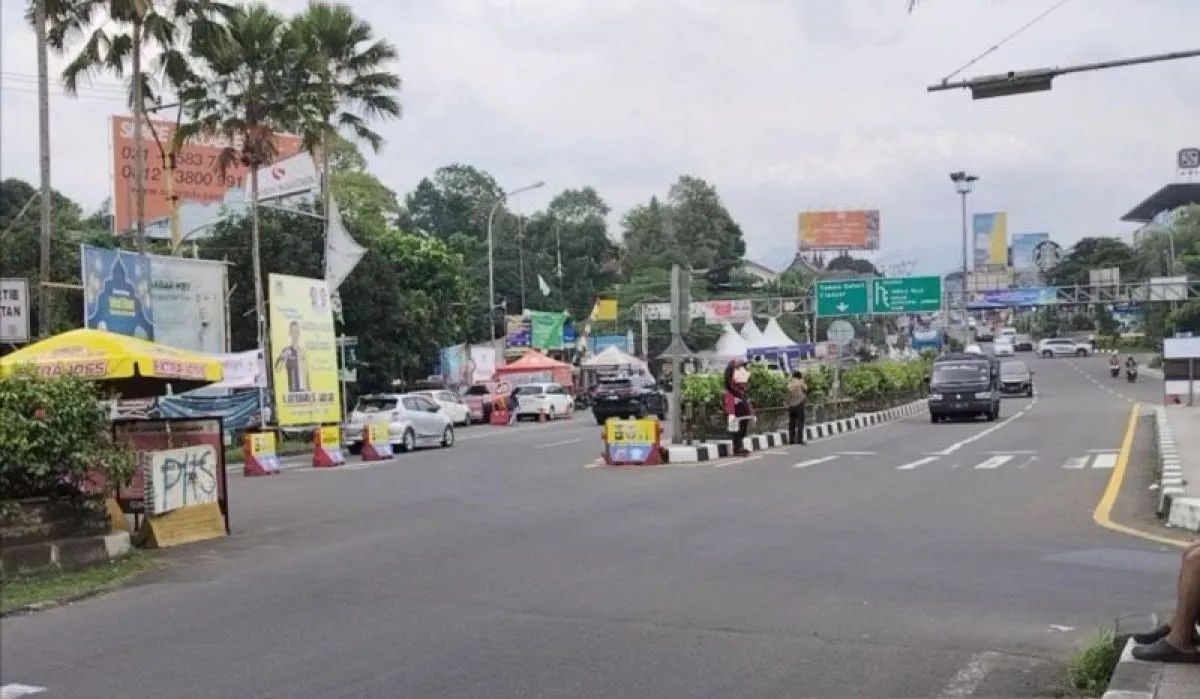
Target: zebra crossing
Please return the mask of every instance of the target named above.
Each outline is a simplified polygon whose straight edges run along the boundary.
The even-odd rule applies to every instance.
[[[1069,471],[1088,470],[1111,470],[1116,466],[1118,457],[1117,450],[1092,450],[1084,454],[1069,457],[1059,462],[1051,458],[1030,450],[996,451],[983,452],[971,455],[959,454],[929,453],[892,466],[895,471],[906,472],[944,468],[959,470],[984,471],[1017,470],[1056,464],[1058,468]],[[887,465],[881,458],[873,453],[855,452],[839,452],[798,461],[792,465],[796,469],[804,469],[835,465],[839,462],[853,461]]]

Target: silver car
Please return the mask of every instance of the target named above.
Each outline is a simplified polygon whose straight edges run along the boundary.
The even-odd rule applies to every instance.
[[[389,441],[401,451],[411,451],[420,446],[453,446],[455,439],[454,427],[451,420],[431,398],[420,394],[374,394],[360,397],[344,429],[344,440],[352,454],[359,453],[362,447],[364,424],[387,421]]]

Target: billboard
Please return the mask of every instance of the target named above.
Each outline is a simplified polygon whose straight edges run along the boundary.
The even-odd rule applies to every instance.
[[[879,248],[880,215],[879,210],[847,210],[845,211],[811,211],[801,212],[798,217],[798,242],[800,250],[847,249],[874,250]]]
[[[1012,255],[1011,266],[1018,271],[1036,270],[1034,259],[1034,251],[1038,244],[1049,239],[1049,233],[1040,232],[1038,233],[1024,233],[1014,234],[1012,238]]]
[[[241,145],[220,135],[199,135],[186,142],[177,155],[174,173],[174,194],[178,199],[185,230],[191,230],[195,221],[212,219],[231,191],[247,189],[249,182],[247,168],[240,164],[231,165],[223,176],[217,167],[218,159],[225,147]],[[171,204],[166,183],[172,172],[165,167],[155,137],[168,149],[176,128],[174,121],[148,120],[142,130],[145,198],[145,219],[148,235],[167,238]],[[125,233],[136,227],[136,150],[134,146],[135,118],[127,116],[112,116],[111,123],[114,234]],[[278,164],[301,151],[302,142],[299,136],[283,134],[277,138]],[[260,175],[260,184],[271,186],[272,179],[264,180]],[[240,193],[234,197],[239,201],[245,199]]]
[[[86,327],[152,340],[156,340],[151,291],[151,270],[149,257],[126,251],[81,245],[81,277],[84,288],[84,323]]]
[[[470,385],[473,378],[473,368],[469,360],[469,350],[467,344],[458,344],[439,349],[440,373],[447,388],[456,391]]]
[[[1007,266],[1008,262],[1007,247],[1007,215],[1004,211],[1003,212],[979,213],[973,215],[974,262],[976,266],[987,265],[998,265]]]
[[[270,274],[268,286],[270,290],[270,314],[271,369],[274,382],[275,414],[279,425],[308,425],[339,422],[341,418],[335,331],[328,287],[325,281],[279,274]]]
[[[0,343],[24,343],[29,341],[30,335],[28,280],[21,278],[0,278]]]
[[[154,315],[154,338],[157,342],[179,348],[211,354],[223,354],[226,349],[226,315],[225,308],[226,266],[223,262],[164,256],[150,256],[151,304]]]

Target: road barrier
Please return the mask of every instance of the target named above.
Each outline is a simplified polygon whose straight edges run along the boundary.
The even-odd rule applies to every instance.
[[[273,475],[280,473],[280,462],[277,452],[275,432],[246,432],[243,436],[243,475],[249,477]]]
[[[390,439],[390,430],[387,422],[377,424],[365,424],[363,428],[363,442],[360,454],[362,461],[377,461],[393,459],[395,455]]]
[[[345,461],[341,448],[340,428],[336,426],[322,426],[314,430],[314,440],[313,467],[334,467],[344,465]]]

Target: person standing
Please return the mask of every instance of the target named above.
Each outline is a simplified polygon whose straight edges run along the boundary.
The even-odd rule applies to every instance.
[[[721,399],[727,422],[727,429],[732,437],[734,455],[743,456],[749,453],[745,448],[744,441],[750,422],[753,418],[753,411],[746,390],[749,377],[749,373],[745,366],[745,359],[736,359],[729,362],[724,373],[726,391]]]
[[[800,370],[795,370],[787,386],[787,400],[789,421],[788,426],[788,441],[792,444],[805,444],[804,424],[807,399],[807,385]]]

